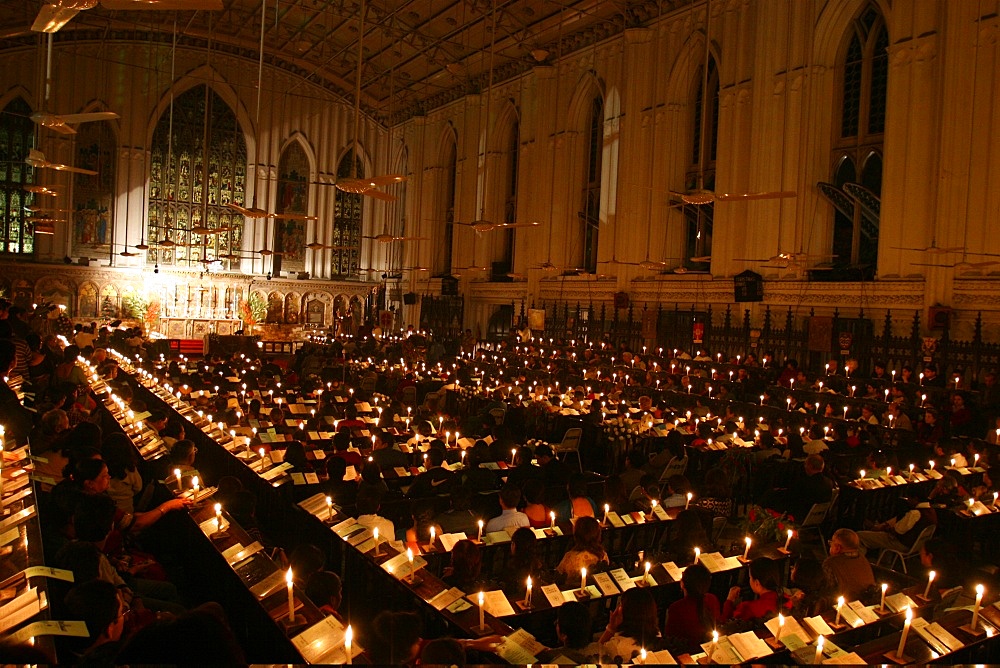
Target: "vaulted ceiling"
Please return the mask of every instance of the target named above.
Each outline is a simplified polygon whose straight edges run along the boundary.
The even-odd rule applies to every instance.
[[[389,0],[266,0],[264,48],[265,62],[325,88],[354,103],[361,7],[365,6],[361,84],[361,103],[370,114],[396,121],[426,111],[488,86],[491,68],[494,83],[505,80],[539,64],[544,64],[620,32],[623,28],[639,26],[694,2],[690,0]],[[107,40],[170,41],[176,18],[179,45],[235,54],[256,61],[259,52],[262,0],[223,0],[222,11],[112,10],[100,5],[81,11],[55,35],[56,42]],[[39,0],[0,0],[0,48],[39,44],[39,34],[29,30],[43,2]]]

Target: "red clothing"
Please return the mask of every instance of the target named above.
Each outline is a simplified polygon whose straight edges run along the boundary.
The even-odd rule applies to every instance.
[[[362,456],[359,453],[351,451],[336,451],[329,456],[343,459],[348,466],[355,466],[357,473],[363,462]]]
[[[705,626],[697,613],[698,606],[696,600],[692,596],[687,596],[669,606],[664,636],[681,638],[694,645],[704,642],[720,616],[720,606],[718,600],[714,594],[708,593],[703,597],[703,605],[712,621],[712,628]]]
[[[744,601],[734,606],[732,602],[727,599],[724,604],[720,621],[724,622],[732,619],[736,619],[749,621],[758,619],[778,611],[778,596],[776,592],[770,591],[753,600]]]

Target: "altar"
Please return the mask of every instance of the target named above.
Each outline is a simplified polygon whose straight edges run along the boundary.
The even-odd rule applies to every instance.
[[[240,319],[221,318],[210,318],[206,317],[198,318],[161,317],[158,329],[161,335],[169,339],[202,339],[211,333],[226,336],[231,336],[244,327]]]

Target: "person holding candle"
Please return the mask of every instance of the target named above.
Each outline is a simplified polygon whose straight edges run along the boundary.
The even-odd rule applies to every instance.
[[[623,592],[615,609],[610,615],[608,625],[598,640],[591,644],[587,649],[588,655],[596,657],[600,651],[608,663],[631,663],[641,649],[656,646],[660,643],[657,606],[652,594],[648,588],[633,588]]]
[[[716,596],[708,592],[711,582],[711,572],[701,563],[686,567],[680,584],[684,597],[670,605],[667,612],[666,622],[663,634],[665,638],[675,643],[678,651],[697,652],[701,643],[705,642],[716,625],[721,613],[720,605]]]
[[[581,568],[587,568],[589,572],[594,572],[596,566],[600,571],[600,564],[609,564],[609,558],[603,547],[601,539],[601,525],[595,517],[581,517],[575,522],[573,530],[573,545],[564,555],[556,569],[559,576],[567,583],[574,584],[578,581]]]
[[[737,619],[746,621],[755,620],[776,613],[778,609],[778,595],[777,590],[780,583],[780,569],[777,562],[767,557],[758,557],[751,561],[749,567],[749,580],[750,588],[757,598],[749,601],[741,601],[741,589],[737,586],[732,587],[723,606],[720,621],[725,622],[731,619]]]
[[[325,468],[327,475],[325,486],[326,493],[333,499],[335,504],[341,507],[352,505],[355,501],[359,490],[357,479],[345,480],[347,465],[344,459],[337,457],[328,457]]]
[[[363,459],[360,453],[350,449],[351,445],[351,434],[349,430],[340,430],[334,436],[333,441],[334,451],[330,456],[344,459],[348,466],[355,466],[358,470],[363,463]]]
[[[827,579],[837,592],[843,593],[848,602],[860,599],[864,592],[875,586],[874,575],[870,564],[860,552],[860,540],[857,533],[850,529],[840,528],[835,531],[830,539],[829,556],[823,561],[823,570]]]

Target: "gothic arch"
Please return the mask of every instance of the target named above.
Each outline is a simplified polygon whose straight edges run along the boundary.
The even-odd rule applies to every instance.
[[[367,175],[371,175],[375,173],[372,159],[363,141],[357,141],[357,157],[361,162],[363,174]],[[354,150],[355,144],[352,139],[338,154],[335,162],[333,166],[334,171],[336,172],[343,160],[349,156]]]
[[[607,97],[604,82],[591,70],[586,70],[578,81],[568,107],[567,117],[569,129],[582,129],[587,124],[593,99],[599,95],[605,102],[605,111],[607,107],[606,103]]]
[[[309,165],[309,182],[315,181],[317,176],[317,161],[315,152],[311,144],[302,131],[294,131],[282,144],[278,153],[279,159],[285,152],[288,147],[294,143],[298,143],[306,155]]]
[[[30,108],[34,109],[35,107],[30,101],[36,98],[23,86],[17,85],[10,88],[0,96],[0,109],[5,108],[10,102],[19,97],[23,99]]]
[[[890,36],[894,34],[891,18],[892,18],[891,8],[886,0],[845,0],[840,2],[826,4],[816,23],[814,45],[813,62],[819,65],[832,66],[840,62],[839,57],[846,46],[845,36],[851,23],[867,4],[875,4],[881,13]]]
[[[705,61],[704,52],[706,36],[704,30],[696,30],[689,37],[681,49],[679,56],[675,61],[668,77],[666,95],[666,103],[671,104],[687,105],[692,103],[693,91],[697,89],[697,74]],[[710,56],[714,61],[719,73],[720,82],[727,80],[724,74],[724,69],[720,45],[713,39],[709,46]]]
[[[175,99],[189,90],[203,84],[213,91],[233,110],[238,124],[243,131],[248,159],[256,154],[257,129],[247,109],[240,99],[235,90],[216,69],[208,65],[203,65],[180,77],[166,89],[147,120],[145,146],[151,147],[156,127],[162,115],[169,112],[171,98]]]
[[[488,145],[488,151],[492,153],[506,150],[508,137],[511,127],[516,123],[520,123],[520,111],[511,99],[504,102],[495,122]]]
[[[450,156],[451,147],[453,144],[458,155],[459,145],[459,136],[452,122],[448,120],[443,127],[438,146],[438,165],[442,167],[446,167]]]
[[[101,99],[93,99],[82,107],[78,113],[85,113],[109,111],[110,107]],[[116,145],[121,135],[121,118],[103,121],[112,131]]]

